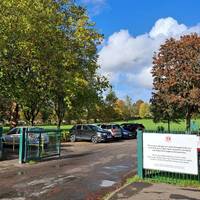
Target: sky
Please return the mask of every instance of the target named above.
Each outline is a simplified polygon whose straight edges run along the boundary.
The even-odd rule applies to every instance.
[[[104,40],[98,52],[99,56],[98,63],[100,66],[100,73],[106,76],[109,80],[118,98],[123,99],[128,95],[135,101],[141,99],[148,102],[151,97],[153,80],[151,75],[152,63],[152,57],[155,51],[157,53],[160,46],[166,39],[172,37],[178,38],[182,35],[196,32],[196,33],[200,34],[200,11],[199,13],[200,4],[200,0],[122,0],[78,0],[80,4],[86,7],[91,18],[96,24],[96,27],[100,33],[104,34]]]

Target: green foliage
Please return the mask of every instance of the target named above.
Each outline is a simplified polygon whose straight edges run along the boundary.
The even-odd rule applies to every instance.
[[[148,103],[141,103],[139,111],[139,114],[140,118],[146,118],[150,117],[150,107]]]
[[[90,102],[93,106],[98,99],[101,98],[102,93],[109,85],[105,77],[99,75],[97,71],[99,67],[97,64],[97,46],[102,42],[102,35],[97,32],[94,27],[94,23],[90,21],[85,9],[75,4],[74,1],[68,0],[57,1],[49,0],[45,1],[41,0],[35,0],[34,3],[30,0],[12,0],[14,1],[5,0],[0,5],[0,24],[1,22],[0,32],[1,36],[0,41],[0,89],[3,95],[8,97],[12,101],[17,103],[23,111],[27,121],[33,125],[36,118],[42,109],[51,104],[57,117],[57,123],[59,127],[64,119],[67,110],[68,112],[77,98],[79,102],[83,102],[84,106],[88,109]]]
[[[158,132],[164,132],[164,130],[165,130],[163,126],[158,126],[157,129]]]
[[[135,182],[139,182],[154,183],[163,183],[175,185],[179,186],[188,187],[200,188],[200,184],[199,181],[195,180],[186,180],[175,178],[166,177],[162,177],[154,179],[141,179],[141,178],[137,176],[133,176],[133,177],[128,178],[126,182],[126,184],[130,184]]]
[[[70,134],[68,130],[62,130],[61,135],[61,142],[68,142],[70,138]]]
[[[134,114],[135,118],[138,118],[139,116],[139,112],[141,104],[145,102],[141,100],[137,100],[133,105]]]

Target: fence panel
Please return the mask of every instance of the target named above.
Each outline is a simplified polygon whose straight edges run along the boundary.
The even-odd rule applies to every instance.
[[[61,132],[59,129],[51,130],[46,130],[40,129],[42,130],[27,130],[26,133],[26,146],[25,144],[26,152],[26,162],[32,160],[38,160],[49,157],[56,156],[60,156],[60,148]]]

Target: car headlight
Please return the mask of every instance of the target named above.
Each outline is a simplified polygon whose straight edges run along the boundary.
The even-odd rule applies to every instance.
[[[99,132],[97,132],[97,136],[101,137],[102,134]]]

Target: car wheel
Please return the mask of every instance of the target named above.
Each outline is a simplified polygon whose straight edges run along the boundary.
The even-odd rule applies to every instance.
[[[73,142],[77,141],[76,140],[76,136],[75,135],[71,135],[70,137],[70,141]]]
[[[96,136],[92,136],[91,141],[93,142],[91,143],[97,144],[98,142],[98,137]]]

